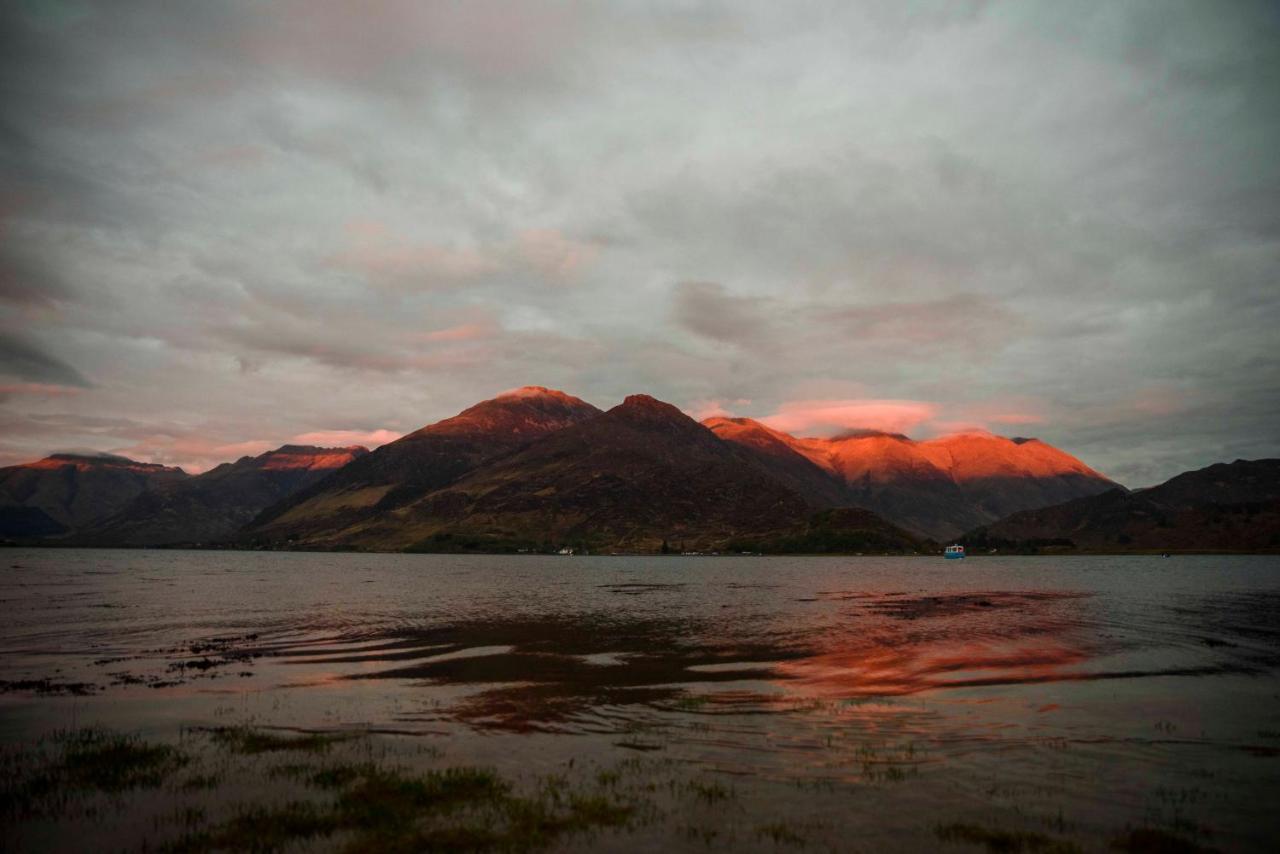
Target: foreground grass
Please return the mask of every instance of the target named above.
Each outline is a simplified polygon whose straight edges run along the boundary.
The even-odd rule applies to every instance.
[[[323,761],[335,744],[351,738],[308,734],[286,735],[240,728],[203,731],[181,748],[93,728],[56,734],[28,750],[0,756],[0,819],[91,815],[103,808],[93,799],[104,795],[117,800],[131,790],[163,788],[167,794],[181,798],[213,793],[231,779],[224,771],[236,757],[306,757],[308,761],[255,769],[262,779],[280,779],[295,784],[276,802],[232,804],[213,820],[201,806],[185,805],[168,813],[156,843],[144,846],[170,852],[275,851],[322,839],[344,852],[447,850],[531,850],[546,847],[567,836],[600,830],[626,828],[644,812],[647,805],[600,787],[584,790],[571,788],[563,778],[550,778],[525,795],[491,769],[463,766],[413,772],[372,761]],[[212,773],[198,766],[207,761],[220,765],[224,773]]]
[[[208,731],[215,743],[233,752],[248,755],[286,751],[299,751],[309,753],[325,753],[335,744],[348,739],[344,736],[309,733],[298,735],[283,735],[245,727],[213,729]]]
[[[971,823],[953,823],[936,827],[936,834],[941,841],[979,845],[996,854],[1017,854],[1021,852],[1042,852],[1046,854],[1077,854],[1081,850],[1074,844],[1054,839],[1042,833],[1027,831],[1012,831],[986,827]]]
[[[340,849],[347,852],[446,850],[527,850],[546,846],[566,835],[626,826],[636,812],[635,807],[600,794],[546,792],[529,798],[513,794],[512,785],[487,768],[454,767],[417,774],[367,764],[292,769],[304,783],[322,791],[336,791],[336,797],[327,801],[298,800],[276,805],[249,807],[223,823],[190,831],[165,847],[170,852],[199,852],[225,850],[275,851],[296,841],[339,835],[345,840]]]
[[[30,815],[43,809],[59,807],[79,794],[91,791],[118,794],[134,789],[155,788],[191,761],[187,755],[173,746],[148,744],[135,737],[94,728],[60,731],[38,743],[33,751],[6,754],[0,762],[0,815]]]

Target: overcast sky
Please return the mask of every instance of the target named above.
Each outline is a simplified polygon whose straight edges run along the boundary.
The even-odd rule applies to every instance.
[[[1280,3],[850,3],[421,3],[417,2],[87,3],[6,2],[0,23],[0,464],[30,460],[57,449],[90,448],[198,469],[291,441],[378,444],[516,385],[552,385],[604,407],[645,391],[696,414],[750,415],[804,435],[871,426],[922,437],[973,427],[1046,439],[1132,487],[1213,462],[1280,454]]]

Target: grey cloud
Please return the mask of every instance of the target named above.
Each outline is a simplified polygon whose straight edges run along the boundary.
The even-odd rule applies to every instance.
[[[92,383],[71,365],[30,343],[8,334],[0,333],[0,372],[9,376],[28,381],[86,388],[92,387]]]
[[[1279,369],[1270,344],[1280,319],[1276,272],[1280,267],[1280,26],[1274,4],[1172,2],[984,4],[885,2],[647,4],[382,3],[6,5],[0,15],[0,313],[38,355],[3,355],[35,382],[70,381],[92,366],[94,389],[53,402],[15,393],[0,404],[0,414],[135,419],[187,440],[203,429],[223,443],[282,440],[318,426],[413,430],[490,392],[530,382],[564,387],[603,405],[641,389],[678,402],[750,399],[749,415],[815,395],[924,399],[952,408],[1011,400],[1038,401],[1047,420],[1038,432],[1101,468],[1144,482],[1220,456],[1280,453]],[[95,435],[70,422],[49,422],[22,441],[81,446]]]
[[[751,345],[757,345],[767,338],[768,333],[765,300],[731,295],[722,284],[711,282],[685,282],[677,285],[674,291],[673,309],[677,322],[691,331],[721,342]]]

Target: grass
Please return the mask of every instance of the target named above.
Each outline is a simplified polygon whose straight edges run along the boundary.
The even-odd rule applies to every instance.
[[[193,731],[176,747],[99,729],[64,731],[21,749],[0,749],[0,824],[17,828],[22,817],[75,822],[115,813],[130,817],[158,808],[139,847],[186,854],[233,850],[270,852],[321,847],[348,854],[371,852],[535,850],[558,847],[581,835],[590,849],[597,834],[624,834],[665,818],[678,841],[713,848],[741,845],[769,849],[820,847],[828,835],[825,825],[773,819],[786,813],[768,809],[741,823],[720,824],[725,812],[744,813],[739,789],[705,772],[683,773],[673,757],[637,755],[604,767],[590,760],[559,765],[554,773],[506,778],[493,769],[464,765],[441,767],[439,751],[414,748],[432,760],[426,769],[399,766],[368,737],[259,731],[247,726]],[[934,827],[934,846],[967,846],[999,854],[1063,854],[1079,850],[1064,838],[1066,825],[1060,814],[1057,825],[1040,826],[1055,835],[958,822]],[[1143,828],[1109,840],[1114,850],[1132,852],[1207,852],[1184,836]],[[876,779],[898,780],[888,769],[903,751],[867,747],[858,758],[876,768]],[[833,781],[796,783],[824,797],[840,789]],[[1172,790],[1164,796],[1178,803],[1198,798],[1192,790]],[[143,793],[127,798],[131,792],[163,787],[163,794]],[[926,818],[918,832],[931,831]]]
[[[328,809],[311,802],[296,801],[277,806],[252,806],[244,808],[241,813],[220,825],[187,833],[176,842],[166,846],[162,850],[175,853],[226,850],[264,852],[276,851],[298,841],[331,834],[340,827]]]
[[[938,838],[945,842],[979,845],[996,854],[1016,854],[1020,852],[1044,852],[1048,854],[1073,854],[1079,850],[1074,844],[1054,839],[1038,832],[1024,831],[1011,831],[995,828],[989,828],[970,823],[954,823],[940,826],[935,831]]]
[[[776,844],[802,847],[807,845],[807,838],[793,825],[786,822],[775,822],[757,826],[755,830],[757,837],[770,840]]]
[[[294,736],[281,735],[245,727],[208,730],[216,743],[236,753],[248,755],[286,751],[300,751],[310,753],[325,753],[336,743],[347,740],[347,736],[310,733]]]
[[[183,791],[204,791],[213,790],[222,784],[222,777],[215,774],[196,774],[182,781],[178,787]]]
[[[420,812],[447,809],[463,804],[492,803],[504,797],[510,787],[492,771],[466,767],[459,767],[430,772],[419,776],[409,776],[393,771],[374,769],[360,776],[359,781],[343,790],[335,806],[345,825],[366,828],[389,827],[404,825]]]
[[[341,833],[346,841],[338,849],[349,854],[434,850],[530,850],[550,845],[562,837],[599,828],[625,826],[633,815],[633,808],[602,795],[572,794],[563,807],[544,799],[511,796],[509,785],[491,772],[463,766],[413,776],[386,769],[360,770],[357,782],[342,789],[334,801],[326,803],[299,800],[273,806],[249,806],[221,824],[190,831],[163,849],[174,854],[235,850],[268,852]]]
[[[108,792],[120,792],[135,788],[159,786],[169,775],[189,762],[189,758],[172,746],[146,744],[136,737],[111,733],[100,729],[90,728],[65,733],[58,739],[62,748],[62,762],[54,771],[63,784],[78,788],[90,788]]]
[[[57,732],[42,741],[32,753],[7,757],[5,773],[0,781],[0,814],[27,814],[38,813],[52,807],[64,807],[77,794],[95,791],[112,794],[119,794],[135,789],[158,787],[190,761],[189,757],[173,746],[147,744],[134,736],[115,733],[97,727]]]
[[[298,761],[269,768],[268,776],[291,779],[326,795],[322,800],[294,799],[278,804],[243,805],[234,815],[216,823],[188,823],[182,835],[162,848],[175,854],[197,854],[222,850],[275,851],[332,837],[337,849],[347,854],[433,850],[528,850],[550,846],[567,835],[585,833],[596,829],[626,827],[636,815],[636,806],[602,792],[571,791],[563,778],[547,778],[532,797],[514,794],[512,785],[490,769],[460,766],[415,773],[367,762],[314,765]],[[210,731],[214,745],[232,754],[251,755],[282,750],[325,751],[332,742],[307,737],[286,739],[245,729]]]
[[[1113,840],[1110,846],[1114,849],[1135,854],[1200,854],[1217,850],[1204,847],[1184,838],[1156,828],[1133,829]]]
[[[710,804],[729,799],[732,795],[731,790],[717,782],[705,782],[696,780],[688,783],[688,790],[697,800]]]

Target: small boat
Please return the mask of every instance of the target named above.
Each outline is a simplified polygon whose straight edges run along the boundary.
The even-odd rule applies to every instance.
[[[963,559],[965,556],[965,549],[964,545],[954,544],[946,547],[944,551],[944,557],[949,560],[954,559]]]

